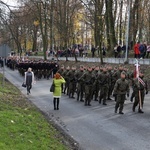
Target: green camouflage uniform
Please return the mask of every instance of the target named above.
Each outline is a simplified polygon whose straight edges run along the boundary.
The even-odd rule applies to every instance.
[[[75,73],[75,78],[76,78],[78,82],[77,83],[77,100],[78,102],[80,98],[80,101],[83,101],[83,96],[85,87],[84,83],[81,79],[81,78],[85,72],[82,70],[80,70]]]
[[[147,82],[146,80],[141,78],[140,77],[138,78],[142,79],[143,83],[142,85],[141,81],[140,83],[137,77],[134,81],[134,86],[133,84],[134,88],[135,100],[133,104],[133,112],[134,112],[136,107],[139,103],[140,99],[141,96],[141,106],[143,107],[144,100],[145,94],[145,90],[147,95],[148,91]],[[142,112],[140,106],[139,104],[139,113],[140,112]]]
[[[92,105],[90,104],[92,97],[92,92],[93,90],[92,89],[94,81],[95,80],[93,75],[92,71],[87,71],[81,78],[82,82],[83,81],[85,85],[85,106],[90,105],[88,106]]]
[[[109,79],[109,83],[108,94],[108,98],[106,99],[111,100],[110,96],[112,95],[113,87],[114,89],[113,82],[113,76],[112,78],[113,75],[112,70],[110,70],[108,71]]]
[[[64,90],[64,94],[65,94],[67,90],[67,95],[69,95],[69,77],[67,75],[70,70],[66,70],[63,72],[63,76],[66,82],[65,85]]]
[[[120,79],[120,76],[122,71],[121,70],[117,70],[113,72],[112,77],[112,88],[114,89],[115,84],[118,79]],[[114,94],[113,95],[115,99],[116,102],[117,100],[117,96],[118,95]]]
[[[117,95],[117,99],[115,107],[115,112],[116,114],[119,107],[119,113],[122,113],[124,105],[125,97],[126,94],[130,95],[129,94],[129,84],[127,80],[125,79],[118,79],[115,84],[114,89],[114,94]]]
[[[106,99],[108,94],[109,84],[110,83],[109,74],[107,72],[103,72],[98,76],[98,80],[100,85],[101,90],[100,93],[99,102],[100,104],[102,99],[103,101],[103,105],[106,105]]]
[[[69,96],[70,98],[74,98],[74,94],[76,89],[76,81],[75,74],[75,70],[70,70],[67,74],[67,76],[69,80]]]
[[[96,101],[98,101],[98,99],[97,99],[99,95],[100,87],[99,82],[97,82],[97,78],[100,74],[101,73],[97,70],[96,69],[93,73],[93,74],[95,77],[95,81],[93,85],[93,95],[95,96],[94,99]]]

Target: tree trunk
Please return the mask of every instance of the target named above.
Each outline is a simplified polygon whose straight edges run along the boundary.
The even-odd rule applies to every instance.
[[[37,27],[35,25],[34,30],[33,39],[33,43],[32,50],[33,52],[36,51],[37,47]]]
[[[116,44],[116,40],[115,31],[114,26],[115,28],[115,22],[114,24],[115,20],[114,22],[113,11],[113,0],[105,0],[106,6],[107,17],[109,18],[107,18],[108,20],[107,19],[108,23],[107,26],[108,24],[107,28],[109,28],[109,32],[110,42],[110,47],[112,51],[113,49]]]
[[[123,4],[123,0],[121,0],[120,9],[120,17],[119,30],[119,44],[122,44],[123,43],[122,38],[122,14]]]

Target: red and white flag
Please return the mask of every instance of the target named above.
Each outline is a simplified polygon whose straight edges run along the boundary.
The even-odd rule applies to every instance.
[[[138,78],[139,76],[140,65],[139,64],[137,58],[136,61],[134,74],[134,78]]]

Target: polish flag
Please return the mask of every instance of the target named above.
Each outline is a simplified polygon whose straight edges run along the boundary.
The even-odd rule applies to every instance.
[[[137,58],[136,61],[134,74],[134,78],[138,78],[139,76],[140,65],[139,64]]]

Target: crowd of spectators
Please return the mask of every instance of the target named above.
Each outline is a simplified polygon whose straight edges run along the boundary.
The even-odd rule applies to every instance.
[[[83,46],[80,44],[76,44],[72,46],[67,48],[68,49],[61,48],[63,49],[58,49],[58,48],[54,50],[47,50],[47,53],[46,51],[48,58],[49,56],[66,57],[74,57],[76,55],[78,57],[98,57],[100,54],[100,48],[97,46],[92,45],[91,47],[88,45]],[[138,42],[136,44],[132,46],[128,46],[128,54],[132,55],[133,54],[135,55],[132,57],[140,59],[149,58],[150,49],[150,45],[145,44],[147,43],[142,43]],[[107,50],[107,47],[104,46],[101,48],[103,57],[107,56],[112,57],[113,57],[112,53],[114,53],[114,57],[117,58],[125,58],[126,50],[126,46],[125,44],[121,45],[122,44],[116,44],[113,50],[114,51]],[[31,52],[26,53],[26,56],[38,55],[38,51],[33,52],[35,53]],[[129,57],[131,57],[130,55]]]
[[[134,45],[134,57],[137,58],[144,59],[145,58],[149,58],[150,49],[150,45],[145,44],[147,43],[142,43],[138,42]]]

